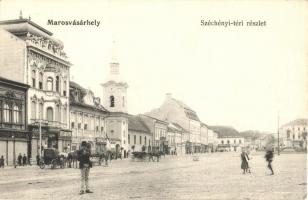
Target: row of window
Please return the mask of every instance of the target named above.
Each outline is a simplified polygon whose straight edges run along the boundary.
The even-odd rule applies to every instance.
[[[83,127],[84,130],[88,130],[88,124],[85,123]],[[75,126],[75,122],[71,122],[71,127],[72,129],[76,128]],[[77,126],[77,129],[81,129],[82,128],[81,123],[78,123]],[[95,129],[98,133],[99,130],[99,126],[96,126]],[[104,127],[101,127],[100,130],[102,133],[104,131]]]
[[[82,121],[84,125],[83,124],[84,129],[96,130],[99,131],[100,123],[100,119],[102,123],[103,121],[104,120],[99,117],[94,115],[87,116],[89,115],[87,114],[79,114],[71,113],[71,127],[74,128],[76,123],[78,128],[79,127],[80,130]],[[80,124],[80,128],[79,126],[78,124]],[[78,117],[78,121],[77,119]],[[80,123],[77,123],[78,122]]]
[[[143,139],[142,136],[139,136],[139,144],[141,145],[146,145],[144,146],[151,145],[151,142],[149,138],[148,143],[147,142],[147,138],[145,135]],[[135,135],[133,135],[133,144],[136,145],[137,143],[137,136]],[[131,138],[129,133],[128,136],[128,144],[131,144]],[[143,140],[143,144],[142,143]]]
[[[55,90],[54,89],[54,79],[51,77],[47,77],[47,83],[46,81],[47,86],[47,90],[50,91],[54,91],[61,93],[60,92],[60,77],[58,76],[56,76],[55,85]],[[37,82],[36,77],[36,70],[32,70],[32,86],[33,88],[37,88],[41,90],[43,90],[43,73],[41,72],[39,73],[38,88],[36,85]],[[67,89],[67,82],[65,81],[63,81],[63,96],[67,96],[66,87]]]
[[[22,110],[20,106],[10,104],[6,103],[3,104],[3,108],[2,106],[2,102],[0,100],[0,122],[9,123],[21,124],[22,122]]]
[[[46,119],[49,121],[55,121],[62,122],[66,124],[67,122],[67,109],[65,106],[62,110],[61,106],[57,105],[56,108],[55,113],[54,110],[52,107],[47,107],[46,112]],[[37,111],[36,106],[36,102],[31,102],[31,119],[35,119],[37,118],[36,115]],[[44,107],[43,103],[39,103],[38,106],[39,109],[38,116],[39,119],[44,119]],[[54,117],[54,113],[55,115],[55,120]],[[62,117],[62,113],[63,115],[63,120]]]
[[[240,138],[239,140],[239,144],[243,143],[242,142]],[[227,144],[230,144],[230,140],[227,140]],[[236,144],[237,143],[235,139],[233,143],[234,144]],[[222,139],[221,144],[224,144],[224,140],[223,141]]]
[[[307,132],[303,132],[300,134],[301,133],[297,134],[297,140],[298,138],[300,141],[301,138],[306,139],[307,135]],[[289,136],[291,136],[291,132],[289,130],[287,133],[287,139],[288,139],[292,138]],[[294,139],[295,141],[296,137],[295,134],[292,134],[293,141]]]

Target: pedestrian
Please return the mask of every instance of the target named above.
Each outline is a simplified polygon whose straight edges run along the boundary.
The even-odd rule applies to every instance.
[[[4,159],[3,154],[0,159],[0,168],[4,168]]]
[[[25,154],[24,155],[22,158],[23,162],[23,166],[26,166],[27,164],[27,158]]]
[[[273,160],[274,155],[273,154],[273,150],[271,149],[269,149],[266,151],[265,158],[268,163],[267,167],[270,169],[271,173],[271,175],[274,175],[274,170],[273,172],[272,164],[271,164]]]
[[[248,171],[249,166],[248,162],[249,158],[247,153],[246,153],[245,149],[242,149],[241,158],[242,163],[241,164],[241,169],[243,170],[243,174],[247,173]]]
[[[40,158],[39,154],[37,154],[36,159],[37,164],[39,167],[40,162]]]
[[[22,164],[22,157],[21,153],[19,153],[18,160],[18,165],[21,166]],[[14,160],[14,162],[15,162],[15,161]]]
[[[93,193],[89,188],[89,175],[90,169],[92,166],[90,159],[91,152],[87,144],[87,142],[83,141],[81,144],[80,150],[76,153],[78,154],[79,166],[81,173],[81,189],[79,194],[81,195],[87,193]]]

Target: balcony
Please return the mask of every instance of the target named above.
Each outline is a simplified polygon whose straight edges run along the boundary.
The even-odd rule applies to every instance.
[[[0,122],[0,128],[14,129],[19,130],[24,130],[25,128],[24,124],[15,123],[5,122]]]
[[[58,121],[52,121],[37,119],[31,119],[30,122],[31,125],[35,125],[38,126],[40,121],[41,123],[41,125],[44,126],[48,126],[53,127],[66,129],[67,128],[67,124],[66,123],[62,123]]]

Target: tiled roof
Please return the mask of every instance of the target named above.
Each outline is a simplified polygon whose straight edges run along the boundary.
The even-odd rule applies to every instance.
[[[200,120],[197,115],[196,112],[184,103],[181,101],[174,98],[171,99],[174,101],[183,108],[184,108],[185,115],[190,119],[197,121],[201,121]]]
[[[146,133],[150,134],[150,130],[149,129],[145,124],[141,118],[142,117],[132,115],[128,115],[128,130],[130,130],[140,132]]]
[[[71,81],[70,82],[70,87],[76,88],[82,90],[82,91],[86,91],[87,90],[75,82]]]

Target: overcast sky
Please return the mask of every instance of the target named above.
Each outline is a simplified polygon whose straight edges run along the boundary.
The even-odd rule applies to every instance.
[[[129,85],[128,94],[128,111],[133,114],[144,113],[163,104],[166,92],[172,93],[173,97],[184,102],[197,112],[200,119],[205,123],[211,125],[230,125],[241,131],[250,129],[277,132],[277,115],[279,110],[281,124],[299,118],[308,117],[308,73],[307,60],[308,50],[307,1],[248,1],[183,1],[132,1],[77,1],[1,0],[0,20],[17,19],[21,9],[24,17],[31,16],[32,21],[53,32],[55,37],[63,41],[72,66],[71,73],[74,81],[91,90],[98,96],[102,96],[101,84],[109,71],[112,41],[115,37],[121,73]],[[266,20],[266,27],[204,27],[199,24],[201,19],[208,20]],[[55,26],[47,25],[48,19],[57,20],[101,20],[101,26]]]

